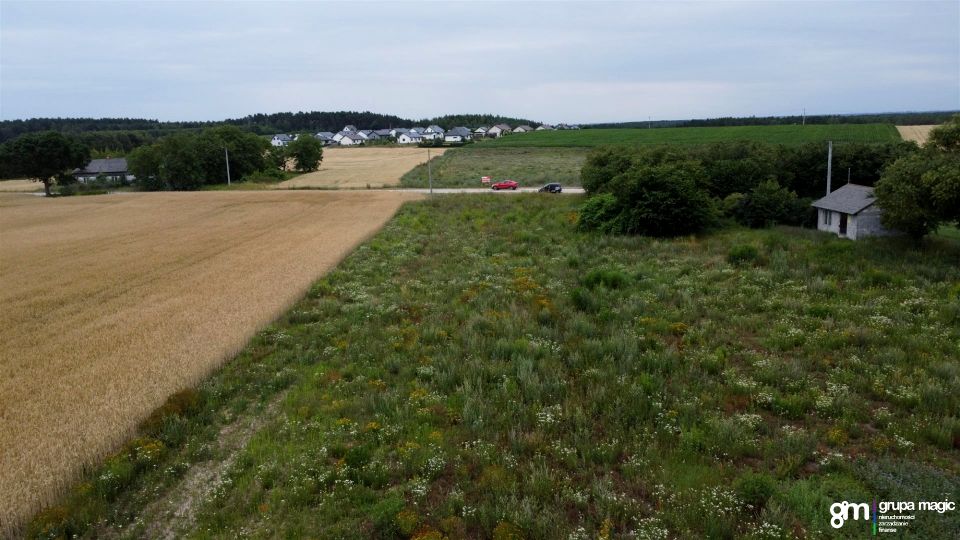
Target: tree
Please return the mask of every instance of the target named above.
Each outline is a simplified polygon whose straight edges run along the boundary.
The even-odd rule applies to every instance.
[[[194,190],[202,186],[205,180],[204,175],[203,164],[197,152],[197,136],[186,133],[180,133],[162,138],[156,145],[159,156],[158,171],[158,179],[173,190]]]
[[[127,157],[128,168],[129,172],[135,176],[137,183],[141,189],[148,191],[157,191],[166,189],[166,186],[160,178],[160,167],[161,157],[157,145],[150,145],[136,148]]]
[[[234,126],[221,126],[206,129],[198,136],[196,150],[202,165],[204,182],[208,184],[217,183],[226,183],[227,177],[226,173],[225,148],[229,153],[230,171],[232,179],[239,179],[265,167],[265,153],[269,143],[261,137]]]
[[[74,139],[53,131],[29,133],[0,145],[0,160],[3,164],[2,169],[7,173],[26,177],[43,183],[46,196],[51,196],[51,185],[55,180],[62,184],[72,179],[69,175],[73,169],[84,167],[89,162],[89,149]]]
[[[296,160],[296,169],[301,172],[307,172],[314,171],[318,169],[322,160],[323,144],[310,134],[302,134],[288,145],[287,150],[288,155]]]
[[[944,222],[960,222],[960,115],[955,115],[947,123],[932,130],[922,152],[900,158],[885,170],[875,189],[877,200],[884,213],[882,218],[885,225],[904,232],[917,239],[935,230]]]

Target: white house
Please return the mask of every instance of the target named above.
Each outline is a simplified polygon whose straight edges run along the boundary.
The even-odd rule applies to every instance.
[[[455,127],[448,131],[444,135],[444,142],[464,142],[472,139],[472,133],[467,127]]]
[[[344,127],[342,131],[345,132],[356,132],[358,131],[355,125],[348,125]]]
[[[377,136],[382,139],[394,137],[393,130],[389,129],[380,129],[373,131]]]
[[[325,145],[331,144],[334,142],[333,138],[334,134],[330,132],[318,132],[313,136],[320,141]]]
[[[497,124],[489,129],[486,133],[486,137],[492,137],[497,138],[507,134],[510,134],[512,131],[509,125],[503,124]]]
[[[482,138],[486,136],[488,129],[486,126],[480,126],[473,131],[474,137],[478,138]]]
[[[426,128],[425,133],[436,133],[442,135],[445,133],[445,129],[444,131],[440,126],[435,125],[431,125]]]
[[[408,133],[409,130],[405,128],[395,128],[388,131],[391,137],[395,138],[399,137],[399,135],[406,133]]]
[[[339,139],[338,143],[342,146],[360,145],[364,143],[365,139],[360,135],[356,133],[346,133]]]
[[[534,131],[534,130],[531,126],[525,125],[521,125],[511,131],[514,133],[524,133]]]
[[[401,133],[397,138],[397,143],[402,144],[417,144],[423,141],[424,139],[423,135],[413,131],[405,133]]]
[[[414,132],[419,134],[423,134],[426,130],[422,127],[414,127],[409,129],[410,132]]]
[[[341,131],[337,133],[332,137],[333,141],[339,143],[339,141],[347,134],[351,132],[349,132]]]
[[[855,240],[862,237],[889,235],[891,231],[883,227],[881,220],[882,210],[876,205],[872,187],[851,184],[847,184],[822,198],[813,202],[812,206],[818,209],[818,229],[836,234],[841,237]]]
[[[275,147],[279,147],[287,145],[295,139],[288,134],[277,134],[272,137],[271,141],[271,145]]]
[[[444,138],[444,134],[440,132],[428,132],[426,131],[420,134],[424,140],[441,140]]]
[[[552,125],[546,124],[544,124],[536,128],[536,131],[550,130],[554,130],[555,129]]]

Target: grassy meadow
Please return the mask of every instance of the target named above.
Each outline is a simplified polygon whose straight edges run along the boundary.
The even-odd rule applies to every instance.
[[[752,141],[786,145],[832,140],[836,142],[854,142],[869,143],[896,142],[902,139],[894,125],[882,124],[828,124],[824,125],[791,125],[669,128],[637,129],[595,129],[540,131],[511,135],[496,139],[483,141],[477,144],[484,147],[591,147],[615,144],[642,145],[673,144],[691,145],[733,141]]]
[[[90,536],[155,537],[167,532],[185,537],[446,538],[743,538],[864,537],[868,523],[850,522],[838,532],[829,526],[829,504],[839,500],[957,500],[960,495],[960,242],[934,238],[919,248],[888,239],[852,242],[805,229],[727,230],[706,236],[664,240],[584,234],[574,228],[582,197],[441,197],[405,205],[386,227],[310,288],[308,295],[199,388],[175,398],[153,416],[136,438],[31,524],[30,535],[49,538],[65,531]],[[907,530],[915,538],[957,537],[960,514],[921,515]],[[248,430],[244,444],[223,444],[223,439]],[[174,501],[179,513],[164,508],[161,501]]]
[[[559,182],[566,186],[580,185],[580,170],[586,158],[588,148],[513,148],[488,146],[485,142],[447,150],[444,155],[433,159],[431,163],[434,187],[486,187],[480,181],[481,176],[489,176],[495,181],[510,179],[516,180],[523,187],[538,187],[550,182]],[[404,174],[401,180],[401,187],[418,188],[428,187],[427,165],[421,164]]]

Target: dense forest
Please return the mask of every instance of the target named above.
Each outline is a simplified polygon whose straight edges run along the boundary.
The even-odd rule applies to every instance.
[[[879,113],[873,114],[835,115],[782,116],[752,117],[724,117],[708,119],[674,120],[638,121],[615,123],[602,123],[583,125],[583,128],[603,129],[610,128],[709,127],[767,125],[818,124],[864,124],[881,123],[899,125],[929,125],[946,123],[957,111],[931,111],[929,112]]]

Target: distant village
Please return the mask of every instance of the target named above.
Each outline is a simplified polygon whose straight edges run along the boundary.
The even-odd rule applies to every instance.
[[[419,144],[429,141],[441,141],[445,143],[463,143],[477,139],[490,138],[498,138],[506,135],[538,131],[580,129],[578,125],[559,124],[555,126],[546,124],[534,128],[528,125],[522,125],[512,128],[506,124],[497,124],[489,127],[483,126],[472,129],[465,127],[454,127],[448,131],[436,125],[425,127],[400,128],[369,130],[371,129],[358,130],[354,125],[348,125],[336,133],[322,131],[312,135],[325,145],[354,146],[374,141],[386,141],[401,144]],[[296,139],[299,135],[277,134],[272,137],[271,144],[276,147],[285,146]]]

